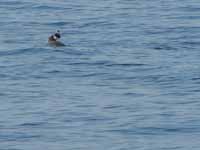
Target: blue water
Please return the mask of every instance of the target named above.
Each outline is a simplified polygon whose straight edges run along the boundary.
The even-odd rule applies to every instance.
[[[199,150],[200,146],[200,55],[199,49],[200,45],[200,4],[198,0],[156,0],[152,1],[148,0],[58,0],[0,0],[0,7],[0,118],[0,150],[122,150]],[[61,41],[67,45],[64,47],[50,47],[47,43],[48,36],[54,33],[58,28],[62,33]]]

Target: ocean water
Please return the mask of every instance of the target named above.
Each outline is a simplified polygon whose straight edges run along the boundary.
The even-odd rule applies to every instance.
[[[122,150],[200,150],[200,145],[200,43],[200,4],[198,0],[115,0],[13,0],[0,0],[0,119],[0,150]],[[67,45],[64,47],[52,47],[47,44],[47,37],[59,29],[62,33],[61,41]]]

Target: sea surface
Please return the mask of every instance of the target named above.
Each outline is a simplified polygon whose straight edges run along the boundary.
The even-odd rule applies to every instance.
[[[74,0],[0,0],[0,150],[200,150],[200,4],[199,0]],[[52,47],[47,44],[47,38],[57,30],[61,30],[62,36],[61,41],[67,46],[63,47]]]

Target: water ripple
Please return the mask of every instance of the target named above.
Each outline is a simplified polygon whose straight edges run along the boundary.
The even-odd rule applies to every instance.
[[[159,0],[153,1],[142,0],[138,1],[125,0],[121,1],[115,0],[98,1],[92,0],[80,1],[63,0],[57,1],[45,0],[41,1],[37,0],[1,0],[0,5],[0,21],[1,25],[0,48],[0,98],[1,102],[0,109],[0,149],[4,150],[40,150],[47,149],[51,150],[84,149],[142,150],[147,149],[162,150],[198,150],[200,137],[199,118],[200,79],[199,70],[199,46],[200,42],[199,25],[199,17],[198,13],[200,6],[198,2],[194,0],[189,1],[185,0],[180,2],[175,0],[163,1]],[[60,30],[62,35],[61,41],[65,43],[66,47],[52,47],[47,44],[48,37],[57,30]]]

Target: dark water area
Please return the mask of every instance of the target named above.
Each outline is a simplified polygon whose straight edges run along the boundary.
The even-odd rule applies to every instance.
[[[117,150],[199,150],[200,132],[200,53],[199,49],[200,41],[200,3],[196,0],[169,0],[165,1],[161,0],[150,1],[146,0],[104,0],[100,1],[94,0],[77,1],[67,0],[19,0],[0,0],[0,7],[0,90],[0,150],[90,150],[100,150],[104,149]],[[65,43],[66,47],[52,47],[47,44],[48,37],[58,29],[62,32],[61,42]]]

